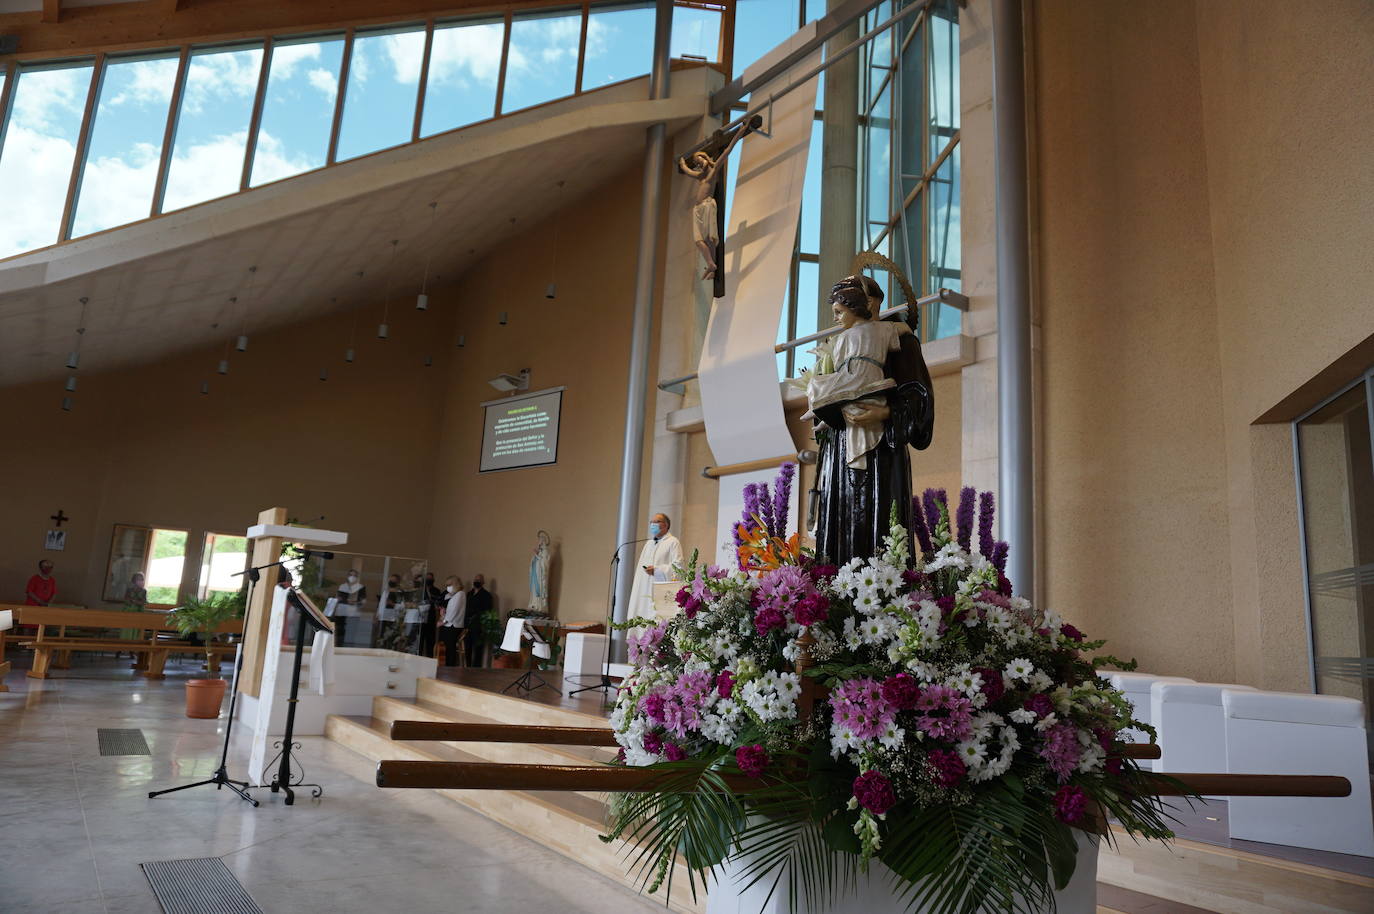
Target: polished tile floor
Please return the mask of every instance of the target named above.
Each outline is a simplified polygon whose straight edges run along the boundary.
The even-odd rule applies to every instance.
[[[384,792],[373,785],[373,765],[351,751],[317,737],[303,737],[300,755],[310,780],[325,785],[326,795],[316,802],[301,796],[293,808],[265,789],[253,792],[263,805],[255,810],[231,793],[206,786],[149,801],[146,792],[208,777],[217,766],[223,722],[186,719],[183,683],[190,669],[158,683],[132,678],[124,663],[85,660],[50,681],[27,680],[18,669],[7,678],[11,691],[0,695],[0,911],[4,914],[157,914],[160,909],[139,866],[140,862],[220,856],[265,912],[409,912],[498,912],[555,911],[568,914],[636,914],[665,909],[499,825],[428,792]],[[102,757],[97,750],[97,728],[141,728],[151,749],[152,757]],[[237,730],[230,757],[231,776],[243,771],[248,745]]]

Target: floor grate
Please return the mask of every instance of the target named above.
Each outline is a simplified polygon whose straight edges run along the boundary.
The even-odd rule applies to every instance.
[[[219,857],[146,863],[140,864],[165,914],[264,914],[260,908]]]
[[[123,756],[152,755],[141,729],[97,728],[99,751],[102,756]]]

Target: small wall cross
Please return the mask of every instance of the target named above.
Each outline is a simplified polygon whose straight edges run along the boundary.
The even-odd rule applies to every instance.
[[[54,515],[50,515],[50,519],[54,520],[57,527],[60,528],[63,522],[70,519],[70,517],[66,516],[59,507],[59,511]]]

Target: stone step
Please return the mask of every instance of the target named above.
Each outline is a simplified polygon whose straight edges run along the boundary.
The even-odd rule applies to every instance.
[[[616,756],[614,748],[490,742],[414,741],[416,746],[431,745],[450,748],[465,754],[470,760],[505,764],[583,765],[608,762]],[[398,720],[417,720],[437,722],[462,722],[503,723],[426,701],[377,695],[373,700],[372,717],[383,725],[383,732],[388,733],[391,722]],[[604,806],[604,798],[602,794],[580,793],[586,798]],[[604,819],[604,814],[598,814],[598,821]]]
[[[417,699],[457,711],[474,715],[492,721],[510,724],[589,727],[609,727],[609,721],[602,715],[545,704],[528,699],[498,693],[458,683],[434,679],[420,679],[417,688]]]
[[[576,793],[536,791],[437,790],[440,795],[469,808],[636,891],[639,887],[633,875],[626,870],[625,845],[603,843],[598,836],[604,831],[604,803]],[[393,759],[433,761],[482,761],[487,760],[447,743],[422,741],[394,741],[389,738],[390,721],[369,717],[330,715],[326,720],[325,736],[372,760]],[[705,891],[699,888],[696,899],[692,899],[686,867],[680,861],[675,864],[671,888],[666,899],[668,909],[686,914],[704,914],[706,903]],[[662,901],[661,893],[649,897]]]

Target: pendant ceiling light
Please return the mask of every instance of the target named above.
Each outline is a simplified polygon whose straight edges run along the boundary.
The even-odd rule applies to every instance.
[[[208,380],[202,380],[200,387],[200,393],[203,395],[208,395],[210,391],[209,384]]]
[[[561,192],[566,182],[561,180],[557,182],[558,192],[556,196],[552,246],[551,247],[550,279],[545,292],[545,298],[551,300],[556,299],[556,272],[559,230],[558,203],[561,199]]]
[[[355,301],[352,311],[352,317],[348,345],[345,351],[344,361],[351,364],[355,358],[356,337],[361,291],[361,281],[365,272],[360,270],[355,274],[359,282],[359,289],[355,291]]]
[[[66,368],[73,370],[79,369],[80,354],[82,339],[86,330],[86,325],[87,306],[90,299],[83,295],[79,300],[81,304],[81,311],[76,333],[76,339],[74,349],[69,351],[66,362]]]
[[[428,204],[431,211],[431,223],[429,232],[430,248],[426,260],[422,281],[422,286],[416,301],[416,309],[422,311],[428,310],[427,282],[432,259],[432,254],[438,238],[435,228],[436,224],[437,200]]]
[[[389,339],[389,326],[388,322],[389,312],[389,304],[391,284],[394,274],[396,250],[399,243],[398,239],[391,240],[392,250],[390,261],[387,272],[387,277],[384,288],[384,311],[382,321],[379,325],[377,333],[377,339],[384,341]]]
[[[248,344],[247,328],[249,307],[254,301],[253,297],[254,283],[257,266],[253,265],[248,268],[249,275],[248,286],[242,311],[241,332],[237,339],[235,348],[240,352],[246,351]]]
[[[77,379],[75,375],[69,375],[63,388],[68,392],[74,392],[77,387]]]
[[[61,403],[61,407],[63,411],[69,411],[73,408],[74,402],[73,397],[63,397]]]

